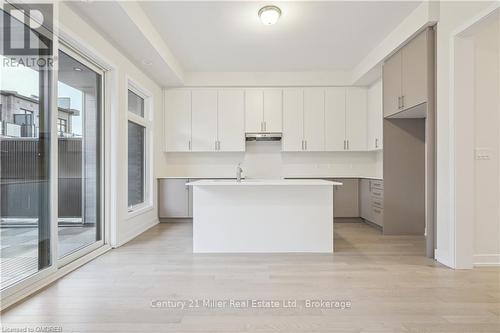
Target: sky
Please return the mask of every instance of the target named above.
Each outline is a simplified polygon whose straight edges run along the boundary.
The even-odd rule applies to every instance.
[[[27,67],[8,67],[0,66],[0,90],[6,90],[17,91],[20,95],[31,97],[32,95],[39,96],[38,80],[38,73],[34,70]],[[71,108],[79,110],[82,115],[82,106],[83,96],[82,92],[72,87],[61,82],[58,82],[58,97],[69,97]],[[80,135],[82,134],[82,116],[72,117],[73,125],[73,133]],[[0,64],[3,64],[3,56],[0,54]]]

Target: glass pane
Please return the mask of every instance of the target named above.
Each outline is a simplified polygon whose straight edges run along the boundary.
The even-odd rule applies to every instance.
[[[137,115],[144,117],[144,99],[139,96],[133,92],[129,90],[128,91],[128,111]]]
[[[145,155],[144,153],[145,145],[145,128],[135,123],[129,121],[128,124],[128,207],[133,206],[144,202],[144,169],[145,163],[144,159]]]
[[[57,115],[58,145],[58,168],[59,172],[58,187],[58,232],[59,258],[63,257],[95,242],[101,239],[100,196],[101,191],[100,180],[100,171],[101,163],[100,159],[101,97],[101,75],[62,51],[59,52],[58,111]]]
[[[50,250],[50,140],[50,75],[50,69],[30,67],[20,63],[15,66],[8,65],[10,56],[0,51],[0,108],[1,112],[0,127],[0,273],[0,288],[4,289],[51,265]],[[51,40],[37,35],[28,29],[31,38],[36,39],[50,46]],[[12,29],[21,33],[26,27],[18,21]],[[1,20],[9,15],[0,10],[0,27],[5,28],[6,23]],[[20,39],[11,41],[22,44],[23,34],[12,34]],[[0,29],[0,36],[4,34]]]

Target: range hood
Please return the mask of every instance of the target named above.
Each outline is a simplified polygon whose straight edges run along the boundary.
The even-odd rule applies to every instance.
[[[246,133],[245,138],[246,136],[246,141],[280,141],[282,137],[282,133],[266,133],[258,132],[256,133]]]

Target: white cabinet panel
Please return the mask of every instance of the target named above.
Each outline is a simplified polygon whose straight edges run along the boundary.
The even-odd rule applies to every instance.
[[[346,93],[346,137],[348,150],[367,150],[367,88],[348,87]]]
[[[189,189],[186,183],[190,180],[186,179],[161,179],[159,182],[159,218],[180,218],[189,217]]]
[[[183,89],[173,89],[165,91],[165,125],[166,147],[166,152],[178,152],[189,151],[191,138],[191,91]]]
[[[378,81],[378,82],[371,86],[368,91],[368,133],[367,148],[371,150],[382,149],[383,147],[383,120],[382,81]]]
[[[192,89],[192,151],[216,151],[217,131],[217,117],[218,97],[216,89]]]
[[[245,132],[259,132],[263,131],[264,105],[264,97],[262,89],[245,89]]]
[[[271,89],[263,89],[263,97],[264,101],[263,105],[264,111],[263,110],[264,132],[282,132],[282,112],[283,108],[282,101],[283,100],[282,93],[282,89]]]
[[[245,124],[244,101],[244,91],[241,89],[219,89],[218,108],[218,113],[217,117],[218,121],[218,151],[245,151]]]
[[[322,88],[305,88],[304,93],[304,150],[309,151],[325,151],[325,90]]]
[[[325,151],[342,151],[346,149],[345,142],[345,130],[346,122],[345,118],[346,102],[346,88],[342,87],[335,87],[331,88],[327,88],[325,95]]]
[[[289,88],[291,89],[284,89],[283,94],[283,126],[282,149],[284,151],[303,151],[303,141],[304,137],[303,132],[303,89]]]

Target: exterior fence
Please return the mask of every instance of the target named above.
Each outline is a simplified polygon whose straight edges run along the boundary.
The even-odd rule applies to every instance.
[[[44,175],[43,167],[41,165],[39,144],[40,140],[36,138],[0,138],[0,218],[37,218],[40,214],[38,205],[40,195],[45,192],[44,187],[49,186],[49,180]],[[58,182],[58,209],[59,217],[66,218],[82,217],[82,207],[83,203],[82,192],[82,138],[58,138],[58,171],[59,175]]]

